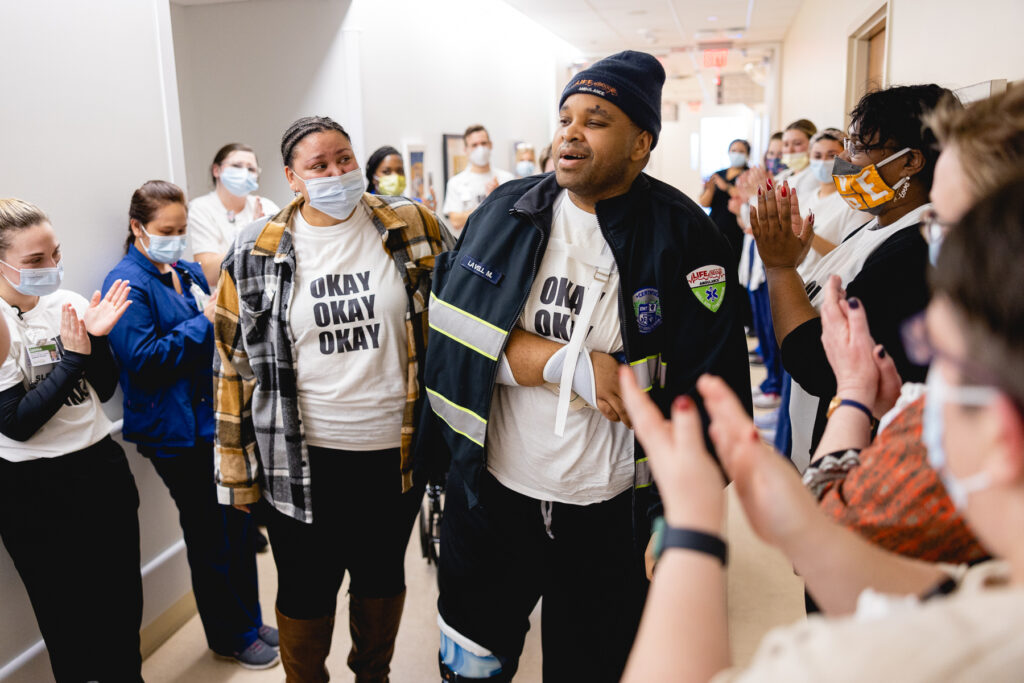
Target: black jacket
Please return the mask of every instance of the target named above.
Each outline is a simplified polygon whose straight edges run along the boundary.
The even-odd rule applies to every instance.
[[[675,396],[685,393],[695,396],[695,381],[703,372],[723,376],[750,411],[750,388],[747,350],[736,301],[747,294],[738,284],[729,245],[701,209],[678,190],[641,173],[626,194],[598,202],[596,212],[600,228],[614,255],[620,276],[619,311],[625,355],[643,385],[652,385],[651,396],[666,415]],[[480,477],[486,466],[487,422],[501,353],[524,308],[550,234],[553,206],[561,190],[553,173],[503,183],[473,212],[455,249],[437,258],[430,313],[431,341],[426,358],[426,387],[434,416],[432,432],[442,439],[461,480],[466,482],[468,502],[475,506]],[[646,459],[637,444],[635,485],[647,497],[654,492]],[[723,267],[726,282],[692,290],[687,277]],[[701,303],[700,296],[716,310]]]

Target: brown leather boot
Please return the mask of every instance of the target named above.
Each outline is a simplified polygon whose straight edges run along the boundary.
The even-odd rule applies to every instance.
[[[391,660],[394,652],[396,636],[398,632],[406,594],[404,590],[395,596],[384,598],[362,598],[350,595],[350,631],[352,639],[352,646],[347,662],[349,667],[356,675],[356,683],[387,683]]]
[[[285,671],[287,683],[327,683],[329,676],[325,663],[330,650],[335,618],[332,616],[313,619],[293,619],[276,610],[281,661]]]

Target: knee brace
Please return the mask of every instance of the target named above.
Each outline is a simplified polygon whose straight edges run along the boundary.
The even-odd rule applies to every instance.
[[[460,634],[445,623],[439,616],[438,621],[441,630],[440,639],[439,664],[442,680],[452,682],[488,680],[497,683],[511,680],[511,676],[502,660],[485,648]]]

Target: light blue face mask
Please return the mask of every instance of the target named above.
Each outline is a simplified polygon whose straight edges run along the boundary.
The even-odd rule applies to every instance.
[[[811,160],[809,165],[811,173],[822,183],[833,183],[833,179],[832,172],[834,163],[834,159],[823,160],[819,159],[817,160]]]
[[[181,259],[187,248],[187,235],[167,236],[152,235],[142,226],[143,231],[149,239],[149,246],[144,249],[149,258],[159,263],[172,264]]]
[[[971,386],[949,386],[942,377],[939,371],[933,367],[928,372],[926,394],[922,417],[922,442],[927,448],[929,465],[936,471],[956,509],[962,512],[966,507],[969,495],[990,487],[992,483],[989,471],[982,471],[961,480],[949,472],[947,455],[944,446],[944,407],[947,402],[977,407],[988,405],[999,393],[991,387]]]
[[[19,293],[29,296],[45,296],[58,290],[62,284],[63,272],[63,263],[59,261],[56,267],[40,268],[29,268],[17,269],[4,261],[0,261],[19,273],[19,284],[15,285],[4,275],[9,284]]]
[[[219,178],[223,186],[232,194],[236,196],[243,197],[258,189],[258,184],[256,174],[245,168],[229,166],[222,168]]]
[[[741,168],[747,164],[748,158],[746,154],[738,152],[729,152],[728,154],[731,167]]]
[[[527,160],[517,162],[516,167],[516,174],[520,177],[526,177],[534,174],[536,170],[534,163]]]
[[[357,167],[351,171],[339,176],[320,177],[308,179],[304,179],[293,171],[293,175],[306,185],[310,206],[340,221],[345,220],[349,217],[362,197],[366,187],[365,177]]]

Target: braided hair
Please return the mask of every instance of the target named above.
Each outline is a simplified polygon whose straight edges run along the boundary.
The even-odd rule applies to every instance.
[[[308,116],[296,120],[286,131],[282,137],[281,144],[281,153],[285,166],[291,166],[295,148],[299,142],[310,134],[334,130],[341,133],[347,139],[351,139],[342,126],[329,117],[321,116]]]

